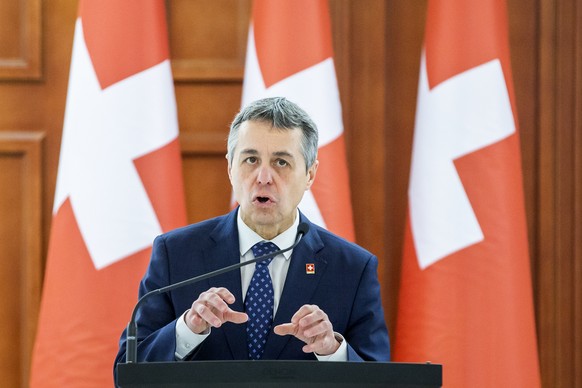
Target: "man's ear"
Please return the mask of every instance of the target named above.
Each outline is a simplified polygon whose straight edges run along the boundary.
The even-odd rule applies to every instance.
[[[314,182],[316,175],[319,162],[320,161],[316,160],[315,161],[312,166],[308,169],[307,173],[308,179],[306,187],[306,191],[310,189],[310,188]]]
[[[231,164],[228,153],[225,157],[227,160],[227,171],[229,179],[229,180],[231,183],[232,184]]]

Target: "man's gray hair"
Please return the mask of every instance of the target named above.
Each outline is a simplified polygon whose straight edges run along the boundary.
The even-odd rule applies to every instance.
[[[271,124],[275,128],[285,130],[301,129],[302,133],[301,149],[306,165],[307,169],[315,163],[317,157],[318,137],[318,131],[316,125],[306,112],[296,104],[283,97],[271,97],[254,101],[241,109],[234,119],[230,126],[230,130],[227,145],[227,158],[231,164],[238,141],[238,135],[240,126],[243,122],[252,121],[266,122]]]

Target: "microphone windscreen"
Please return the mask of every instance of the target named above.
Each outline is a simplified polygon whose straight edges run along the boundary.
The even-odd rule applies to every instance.
[[[300,233],[303,235],[307,234],[309,230],[309,226],[307,223],[303,222],[298,225],[297,233],[299,234]]]

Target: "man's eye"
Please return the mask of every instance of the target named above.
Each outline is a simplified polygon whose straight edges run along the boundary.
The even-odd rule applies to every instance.
[[[284,160],[280,159],[279,158],[276,162],[276,165],[280,167],[284,167],[288,165],[288,162]]]
[[[246,160],[245,159],[246,163],[251,164],[255,164],[257,162],[257,158],[252,156],[250,158],[249,156]]]

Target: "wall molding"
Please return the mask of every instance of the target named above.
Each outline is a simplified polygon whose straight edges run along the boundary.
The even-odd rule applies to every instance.
[[[42,11],[41,0],[17,0],[18,5],[16,7],[20,12],[19,17],[14,20],[7,22],[18,23],[20,34],[15,37],[13,45],[18,53],[16,56],[12,56],[7,53],[0,52],[0,80],[40,80],[42,76],[41,61],[41,41]],[[7,23],[1,19],[10,16],[0,16],[0,23]]]
[[[42,161],[42,145],[45,134],[39,131],[23,132],[0,131],[0,165],[4,161],[11,166],[21,166],[15,170],[0,172],[0,174],[11,174],[6,180],[10,180],[15,177],[14,184],[21,187],[15,188],[22,194],[19,203],[21,207],[17,213],[20,228],[12,233],[16,240],[5,241],[4,244],[11,244],[15,250],[21,253],[18,257],[4,257],[3,260],[15,260],[10,267],[18,269],[18,273],[11,274],[14,278],[14,283],[18,288],[16,292],[17,298],[20,302],[16,312],[5,311],[9,316],[11,320],[18,320],[19,334],[17,342],[21,348],[14,350],[14,356],[19,355],[18,362],[22,386],[27,386],[32,351],[37,324],[41,294],[43,266],[42,253]]]

